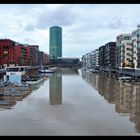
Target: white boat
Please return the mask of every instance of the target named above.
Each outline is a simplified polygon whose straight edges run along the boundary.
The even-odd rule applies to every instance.
[[[39,72],[42,73],[54,73],[55,71],[55,69],[40,69]]]
[[[30,81],[30,80],[25,82],[28,84],[31,85],[36,85],[45,80],[42,78],[41,79],[35,80]]]
[[[131,77],[125,76],[121,77],[118,77],[119,80],[127,80],[131,79]]]
[[[7,81],[11,83],[21,83],[22,79],[22,78],[25,74],[25,71],[27,70],[24,70],[30,66],[11,66],[9,67],[5,67],[6,73],[6,75],[4,75],[4,82],[8,82]]]

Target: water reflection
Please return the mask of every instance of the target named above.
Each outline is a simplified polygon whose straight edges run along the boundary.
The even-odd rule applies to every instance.
[[[97,90],[98,90],[98,82],[99,76],[95,74],[89,73],[91,72],[87,72],[84,70],[82,70],[81,74],[82,78],[88,82],[91,86]]]
[[[60,74],[55,73],[55,75],[54,73],[51,77],[50,75],[49,82],[49,91],[50,105],[58,105],[62,104],[62,75]]]
[[[62,103],[62,75],[72,75],[76,74],[77,75],[79,74],[78,69],[74,69],[74,70],[67,68],[60,68],[62,69],[58,69],[57,72],[56,72],[52,75],[48,77],[50,77],[49,80],[49,95],[50,105],[61,105]]]
[[[64,75],[78,75],[79,73],[78,69],[77,68],[73,69],[69,68],[58,68],[57,71],[57,73]]]
[[[22,87],[22,86],[20,87],[12,85],[11,84],[7,86],[1,86],[0,89],[0,96],[1,94],[0,103],[0,110],[8,109],[12,109],[13,105],[15,107],[14,105],[16,105],[17,101],[21,101],[27,97],[27,96],[31,94],[31,92],[36,90],[41,87],[44,83],[45,80],[47,80],[47,77],[39,83],[33,86],[29,87]],[[0,84],[4,82],[4,75],[1,75],[0,80]]]
[[[119,113],[123,116],[129,116],[129,119],[130,121],[135,123],[135,125],[136,131],[140,133],[140,85],[133,84],[124,82],[121,82],[110,77],[99,76],[96,74],[95,74],[88,72],[82,71],[82,78],[86,80],[93,88],[97,89],[99,94],[104,97],[104,99],[110,103],[115,105],[115,111]]]

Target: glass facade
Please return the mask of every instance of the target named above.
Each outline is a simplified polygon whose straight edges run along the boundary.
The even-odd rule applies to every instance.
[[[62,28],[57,26],[53,26],[51,27],[50,28],[50,46],[49,51],[50,59],[55,59],[56,61],[57,57],[62,57]]]

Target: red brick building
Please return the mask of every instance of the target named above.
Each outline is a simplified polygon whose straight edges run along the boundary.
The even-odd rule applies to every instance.
[[[38,61],[39,57],[38,54],[39,50],[39,46],[37,45],[30,45],[28,46],[29,50],[28,48],[28,54],[30,51],[30,59],[31,63],[30,61],[31,65],[38,65]]]
[[[19,65],[20,66],[24,66],[28,65],[28,62],[29,56],[27,56],[27,47],[21,44],[17,43],[15,45],[15,64]]]
[[[15,62],[15,49],[14,51],[15,47],[15,42],[9,39],[0,39],[0,66],[9,66],[10,64],[14,64]]]
[[[4,66],[10,66],[8,65],[12,64],[20,66],[35,65],[42,65],[43,61],[43,56],[44,52],[39,51],[39,46],[37,45],[31,45],[21,44],[16,42],[9,39],[0,39],[0,68]],[[46,59],[47,61],[47,56]]]
[[[43,65],[47,65],[49,62],[49,55],[46,53],[45,52],[43,59]]]

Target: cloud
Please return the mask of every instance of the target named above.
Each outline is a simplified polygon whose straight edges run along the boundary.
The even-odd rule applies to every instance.
[[[24,29],[24,30],[29,31],[33,31],[35,29],[35,25],[34,25],[30,23],[31,24],[27,24]]]
[[[49,13],[49,10],[48,12],[46,11],[43,12],[43,15],[42,13],[38,20],[39,21],[37,25],[37,27],[42,28],[43,28],[43,29],[48,27],[49,26],[55,25],[64,26],[68,26],[74,24],[75,20],[76,20],[76,16],[75,13],[72,12],[72,6],[68,6],[69,5],[65,6],[62,6],[57,8]]]
[[[140,4],[135,5],[127,4],[122,5],[120,4],[60,4],[30,4],[32,5],[26,4],[21,5],[19,4],[5,5],[0,6],[0,18],[1,20],[0,25],[1,37],[7,37],[21,43],[30,44],[37,44],[40,46],[40,50],[44,51],[49,50],[49,27],[56,25],[63,27],[63,56],[69,56],[67,57],[75,56],[79,57],[84,54],[97,48],[111,41],[115,41],[118,34],[123,33],[130,33],[137,28],[137,26],[140,22],[140,15],[139,17],[140,9]]]
[[[57,7],[54,9],[52,9],[44,10],[38,17],[35,25],[32,24],[34,23],[30,23],[26,25],[25,30],[31,31],[35,29],[46,29],[50,27],[51,26],[55,25],[62,26],[62,27],[69,26],[74,24],[76,20],[76,15],[72,10],[72,6],[65,5],[65,6],[63,5],[58,7]]]
[[[119,29],[125,24],[122,23],[122,19],[119,17],[114,17],[111,21],[108,26],[110,29]]]

